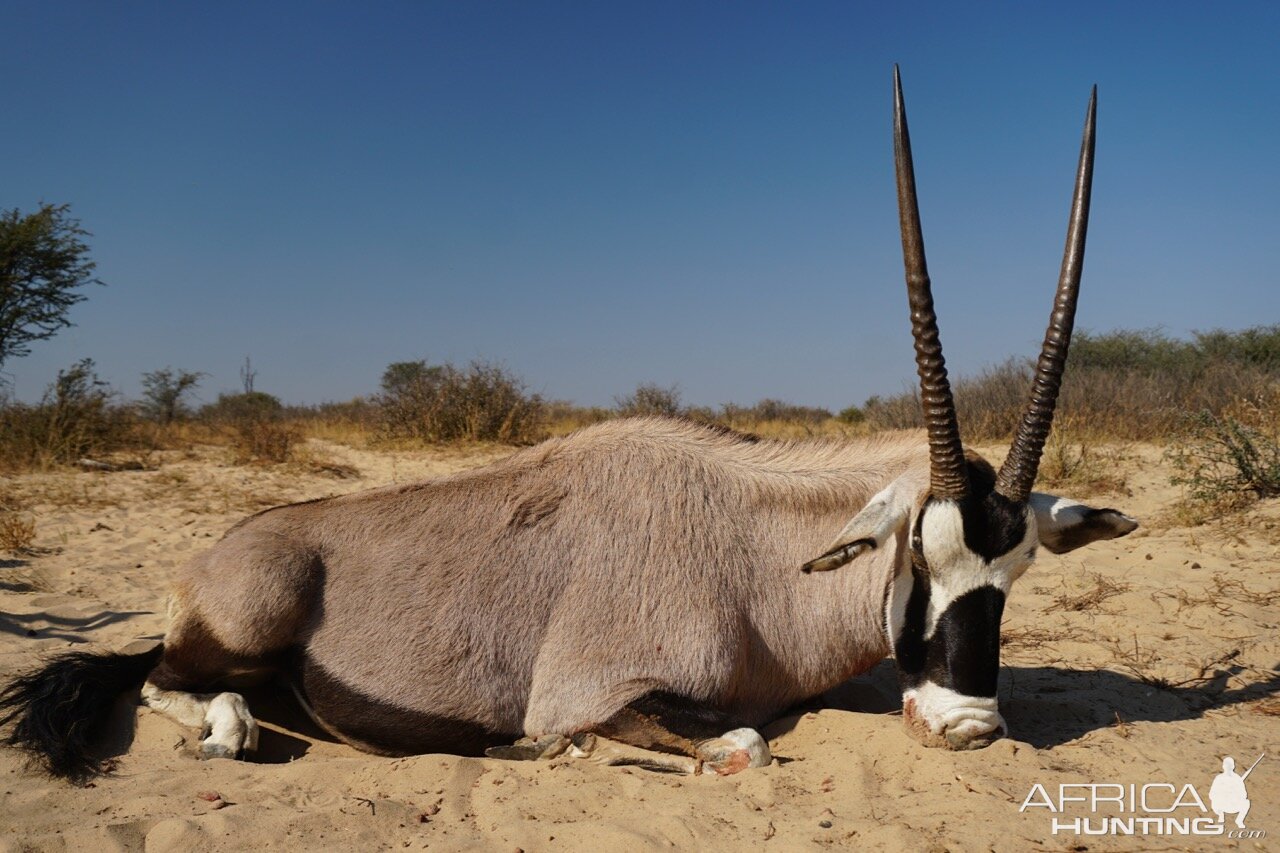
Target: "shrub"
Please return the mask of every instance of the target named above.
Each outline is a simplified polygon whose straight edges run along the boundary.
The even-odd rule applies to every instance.
[[[98,376],[92,359],[83,359],[59,373],[37,405],[10,402],[0,408],[0,460],[12,470],[73,462],[80,458],[116,450],[134,443],[134,418],[126,407],[113,404],[114,394]]]
[[[283,404],[271,394],[258,391],[246,391],[238,394],[221,394],[215,403],[205,406],[200,413],[202,418],[228,432],[237,463],[281,463],[289,461],[293,450],[300,437],[299,429],[285,419]]]
[[[249,420],[263,420],[276,419],[282,416],[284,408],[279,399],[270,394],[256,391],[233,394],[220,394],[215,403],[207,405],[200,410],[200,418],[216,423],[231,424]]]
[[[764,398],[749,408],[732,404],[725,404],[722,408],[720,419],[730,424],[737,423],[756,423],[770,421],[780,421],[816,425],[832,418],[831,412],[824,408],[799,405],[772,398]]]
[[[500,366],[480,361],[473,362],[462,370],[450,364],[432,366],[423,361],[392,363],[382,376],[382,392],[373,401],[380,411],[383,430],[388,437],[437,442],[459,440],[525,443],[540,437],[544,413],[544,404],[539,396],[527,394],[523,382]]]
[[[850,425],[854,425],[862,423],[866,420],[866,413],[859,407],[855,405],[842,409],[836,416],[841,422]]]
[[[681,393],[676,385],[666,387],[651,383],[641,383],[631,394],[615,398],[616,408],[620,416],[655,416],[680,417],[684,412],[681,400]]]
[[[1094,435],[1137,440],[1166,440],[1182,429],[1185,412],[1206,410],[1215,417],[1236,400],[1257,397],[1280,378],[1280,326],[1267,326],[1235,332],[1214,331],[1196,334],[1191,341],[1173,339],[1156,330],[1118,331],[1099,336],[1080,331],[1074,337],[1057,409]],[[1012,436],[1027,400],[1034,366],[1030,359],[1014,359],[981,372],[978,376],[952,380],[961,430],[966,440],[1007,440]],[[880,430],[922,427],[918,391],[913,387],[889,399],[871,398],[863,406],[869,425]]]
[[[1185,416],[1179,436],[1166,454],[1178,473],[1170,481],[1185,488],[1189,514],[1195,520],[1203,520],[1212,515],[1239,509],[1257,500],[1280,496],[1280,384],[1255,398],[1242,400],[1219,415],[1205,409]]]
[[[237,463],[283,463],[289,461],[300,434],[294,425],[275,419],[259,419],[247,418],[234,424],[232,447],[235,452]]]

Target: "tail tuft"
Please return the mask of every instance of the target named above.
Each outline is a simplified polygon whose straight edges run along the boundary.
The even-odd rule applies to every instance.
[[[32,762],[55,776],[80,784],[100,772],[100,761],[93,755],[92,746],[101,734],[112,705],[121,692],[140,686],[162,655],[163,645],[137,654],[73,652],[56,657],[41,668],[20,676],[0,691],[0,727],[13,725],[3,743],[28,752]]]

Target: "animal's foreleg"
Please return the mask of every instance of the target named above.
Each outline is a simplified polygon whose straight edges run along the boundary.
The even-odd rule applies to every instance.
[[[231,653],[220,644],[199,619],[175,606],[161,659],[148,675],[141,691],[144,704],[187,726],[201,730],[198,753],[202,758],[239,757],[245,752],[257,750],[258,726],[241,694],[211,690],[234,676],[270,670],[265,659]]]
[[[673,693],[654,692],[634,700],[603,723],[592,727],[589,731],[616,741],[650,750],[691,756],[721,775],[727,775],[752,767],[766,767],[772,760],[768,744],[759,733],[735,720],[729,715]]]
[[[142,688],[142,697],[145,704],[184,725],[201,729],[199,755],[203,758],[223,757],[234,758],[258,749],[258,725],[250,713],[243,697],[235,693],[193,693],[174,690],[164,690],[149,680]]]

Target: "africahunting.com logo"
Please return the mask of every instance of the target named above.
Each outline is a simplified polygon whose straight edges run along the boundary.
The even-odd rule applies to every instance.
[[[1176,785],[1168,782],[1139,784],[1101,783],[1060,784],[1055,787],[1034,783],[1018,811],[1025,814],[1042,813],[1049,817],[1051,834],[1100,835],[1185,835],[1259,839],[1266,836],[1265,829],[1249,828],[1245,822],[1251,806],[1245,782],[1265,755],[1260,755],[1243,774],[1237,773],[1235,759],[1229,756],[1223,758],[1221,772],[1212,780],[1206,801],[1193,784]]]

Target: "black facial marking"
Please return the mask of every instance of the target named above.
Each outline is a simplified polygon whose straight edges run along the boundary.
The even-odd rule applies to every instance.
[[[967,460],[971,489],[971,493],[960,505],[965,543],[970,550],[989,562],[1009,552],[1021,542],[1026,534],[1026,506],[1012,502],[994,491],[995,475],[994,469],[984,461],[976,458]]]
[[[979,587],[961,595],[939,615],[933,634],[927,641],[924,634],[931,589],[930,570],[946,571],[944,566],[930,567],[925,558],[921,532],[927,504],[915,518],[908,543],[913,583],[906,605],[903,624],[893,644],[902,686],[910,689],[926,681],[972,696],[995,696],[999,664],[999,631],[1006,595],[994,586]],[[966,548],[988,562],[1005,555],[1021,544],[1027,532],[1025,506],[1014,503],[994,492],[995,470],[981,459],[968,459],[971,494],[959,503]]]
[[[903,625],[895,639],[894,649],[901,682],[904,687],[916,687],[924,677],[927,654],[927,645],[924,639],[924,632],[930,589],[928,572],[913,562],[911,570],[913,582],[905,610]]]
[[[928,644],[924,673],[926,680],[968,696],[995,696],[1000,658],[999,633],[1005,598],[1004,593],[995,587],[983,586],[965,593],[952,602],[940,616],[933,636]]]

